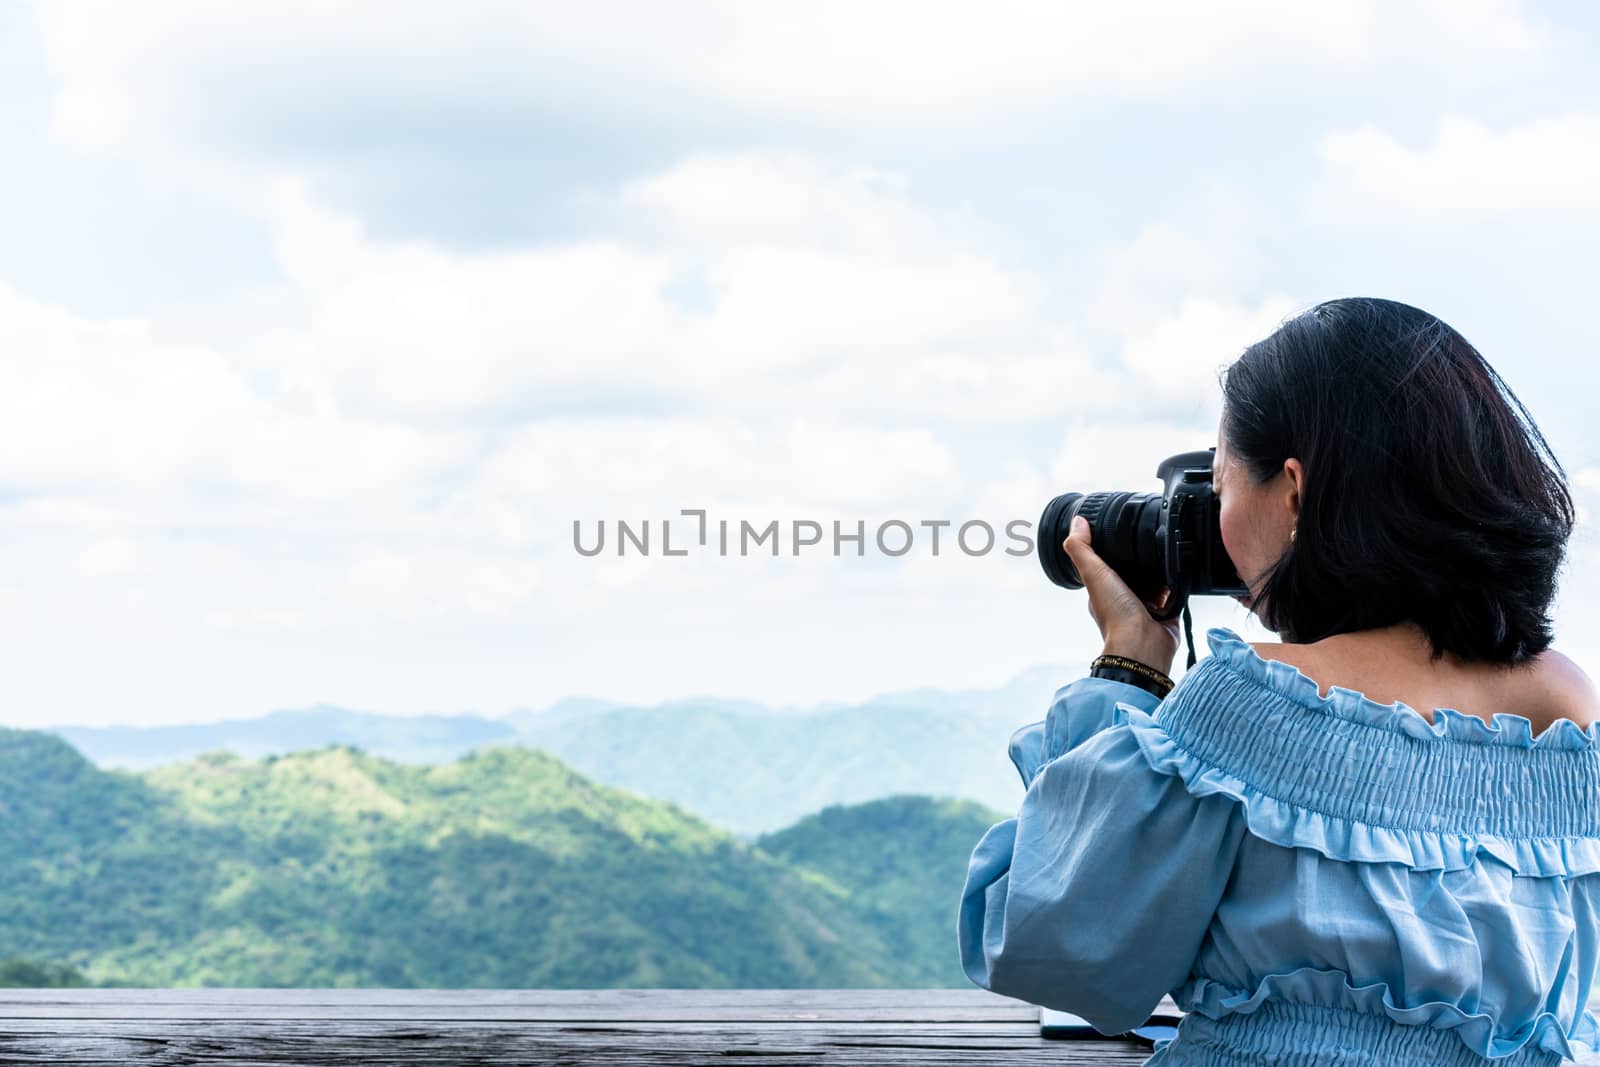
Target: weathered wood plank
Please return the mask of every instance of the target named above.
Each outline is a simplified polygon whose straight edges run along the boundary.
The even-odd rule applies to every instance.
[[[1047,1041],[1039,1036],[1036,1007],[979,989],[879,990],[425,990],[345,989],[92,989],[84,990],[0,990],[0,1067],[19,1064],[263,1067],[274,1065],[536,1064],[641,1067],[646,1064],[815,1065],[826,1067],[944,1065],[1015,1067],[1019,1064],[1142,1064],[1149,1051],[1128,1041]]]
[[[1048,1041],[1039,1036],[1036,1007],[982,990],[384,990],[123,989],[119,990],[0,990],[0,1065],[48,1062],[66,1065],[193,1064],[239,1067],[292,1064],[605,1064],[620,1067],[649,1064],[814,1065],[899,1065],[1139,1064],[1149,1052],[1126,1041]]]
[[[928,1020],[1017,1022],[1038,1020],[1037,1006],[979,989],[676,990],[672,989],[541,990],[254,989],[198,988],[190,989],[0,989],[0,1017],[107,1018],[375,1018],[682,1021]]]
[[[440,1023],[392,1025],[351,1020],[200,1021],[67,1020],[36,1028],[10,1021],[0,1024],[0,1064],[52,1062],[67,1064],[229,1065],[462,1063],[469,1064],[702,1064],[712,1058],[724,1064],[929,1065],[1106,1064],[1142,1064],[1149,1051],[1125,1042],[1043,1041],[1034,1023],[944,1025],[801,1023],[769,1024],[637,1024],[581,1025],[542,1023]]]

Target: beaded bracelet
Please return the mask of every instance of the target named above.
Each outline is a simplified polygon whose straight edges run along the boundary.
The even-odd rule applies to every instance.
[[[1131,658],[1108,654],[1104,654],[1091,661],[1090,675],[1133,684],[1161,698],[1165,697],[1175,684],[1167,674]]]

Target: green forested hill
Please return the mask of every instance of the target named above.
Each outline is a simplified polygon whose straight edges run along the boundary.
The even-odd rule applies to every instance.
[[[759,838],[757,847],[795,866],[811,870],[829,879],[848,898],[851,908],[878,932],[892,950],[905,959],[928,960],[936,966],[932,984],[965,985],[955,941],[956,912],[970,853],[986,830],[1005,815],[968,800],[919,796],[896,796],[859,805],[830,807],[788,828]]]
[[[952,984],[954,888],[937,932],[912,937],[883,901],[918,896],[907,870],[846,873],[843,853],[808,845],[803,825],[754,849],[675,807],[595,784],[537,749],[495,748],[437,766],[400,765],[339,746],[254,761],[218,754],[140,774],[98,770],[58,737],[0,729],[0,957],[75,965],[91,980],[168,985],[354,985],[467,987],[740,986],[850,986]],[[978,837],[963,830],[948,834],[959,867]],[[904,826],[879,831],[937,839],[939,831]],[[870,889],[885,878],[881,900]],[[855,827],[871,833],[871,816]]]

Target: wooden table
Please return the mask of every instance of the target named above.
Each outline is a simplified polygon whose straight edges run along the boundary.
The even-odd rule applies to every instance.
[[[418,990],[139,989],[0,990],[0,1064],[185,1064],[228,1065],[301,1064],[760,1064],[766,1067],[794,1064],[977,1064],[1141,1064],[1150,1051],[1126,1041],[1056,1041],[1038,1037],[1038,1008],[976,988],[919,990]]]

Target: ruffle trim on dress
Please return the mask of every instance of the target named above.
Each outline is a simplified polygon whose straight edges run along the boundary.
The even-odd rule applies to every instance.
[[[1316,682],[1290,663],[1263,658],[1234,631],[1226,627],[1210,627],[1205,635],[1212,654],[1236,671],[1250,676],[1265,686],[1307,708],[1420,740],[1459,741],[1480,744],[1567,751],[1600,751],[1600,719],[1586,729],[1567,719],[1558,719],[1535,737],[1531,719],[1515,713],[1494,713],[1492,723],[1450,708],[1435,709],[1433,722],[1402,701],[1382,705],[1359,691],[1331,685],[1327,696],[1322,695]]]
[[[1313,849],[1330,859],[1347,862],[1400,863],[1417,870],[1457,870],[1471,868],[1485,855],[1528,877],[1576,876],[1600,871],[1600,839],[1588,837],[1558,838],[1522,838],[1382,827],[1300,807],[1263,792],[1245,780],[1202,761],[1178,745],[1152,716],[1133,706],[1119,703],[1114,710],[1115,723],[1129,726],[1147,762],[1156,772],[1180,778],[1192,796],[1225,795],[1241,804],[1248,829],[1257,838],[1285,847]]]
[[[1571,1059],[1578,1059],[1579,1045],[1584,1056],[1600,1052],[1600,1025],[1591,1013],[1581,1008],[1571,1034],[1555,1013],[1543,1012],[1511,1032],[1497,1032],[1494,1017],[1481,1012],[1470,1012],[1457,1005],[1439,1000],[1411,1006],[1396,1005],[1386,982],[1354,987],[1342,971],[1307,968],[1264,977],[1253,992],[1232,989],[1205,977],[1194,977],[1173,993],[1180,1008],[1216,1019],[1229,1015],[1253,1013],[1270,1001],[1385,1016],[1396,1023],[1452,1031],[1477,1055],[1500,1059],[1530,1047]]]

